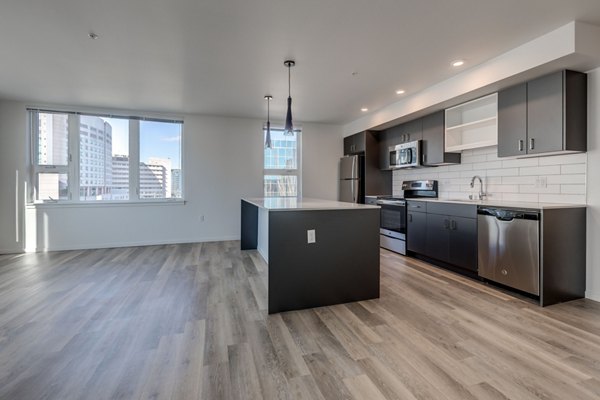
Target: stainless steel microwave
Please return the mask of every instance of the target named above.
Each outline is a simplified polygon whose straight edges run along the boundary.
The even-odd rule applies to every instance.
[[[421,140],[418,140],[389,147],[389,163],[391,169],[408,168],[413,168],[421,166]]]

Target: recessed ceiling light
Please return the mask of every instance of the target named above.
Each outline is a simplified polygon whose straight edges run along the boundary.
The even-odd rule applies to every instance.
[[[95,40],[99,38],[99,35],[95,34],[97,33],[92,32],[91,31],[88,35],[89,38],[93,40]]]
[[[464,65],[464,60],[456,60],[452,62],[452,66],[455,67],[459,67],[463,65]]]
[[[362,108],[361,109],[362,112],[367,112],[368,110],[368,108],[364,107]]]
[[[398,90],[397,89],[396,94],[400,95],[405,93],[405,90]]]

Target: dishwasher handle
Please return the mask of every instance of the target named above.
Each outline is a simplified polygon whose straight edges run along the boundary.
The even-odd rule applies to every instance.
[[[478,210],[478,214],[493,217],[499,220],[508,222],[517,219],[521,219],[538,221],[540,218],[540,213],[537,211],[528,210],[512,209],[504,209],[484,207],[480,207]]]

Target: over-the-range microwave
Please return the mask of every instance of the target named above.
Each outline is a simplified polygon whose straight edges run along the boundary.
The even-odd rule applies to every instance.
[[[418,140],[389,147],[389,164],[391,169],[410,168],[421,167],[421,140]]]

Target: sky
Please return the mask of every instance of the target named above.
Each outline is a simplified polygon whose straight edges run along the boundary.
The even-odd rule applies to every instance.
[[[172,168],[177,169],[181,168],[181,144],[180,146],[182,125],[170,123],[149,121],[140,121],[140,162],[147,162],[149,157],[166,158],[170,158],[172,162]],[[113,155],[129,155],[129,120],[118,118],[101,118],[112,126],[112,131]]]

